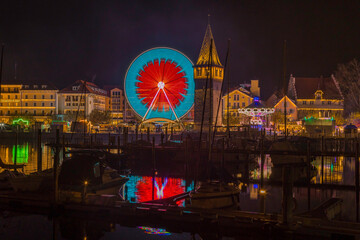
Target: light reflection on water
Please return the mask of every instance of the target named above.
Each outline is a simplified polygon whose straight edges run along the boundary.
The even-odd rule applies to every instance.
[[[354,185],[355,173],[355,162],[353,158],[335,157],[324,157],[324,183]],[[18,164],[25,163],[24,169],[24,173],[28,174],[37,171],[37,152],[36,145],[29,142],[25,142],[17,145],[16,149],[13,145],[0,144],[0,157],[5,164],[14,164],[15,150]],[[152,177],[148,176],[130,176],[130,180],[126,183],[126,187],[123,188],[123,196],[131,202],[143,202],[152,200]],[[335,190],[329,190],[311,189],[311,196],[312,208],[331,197],[338,197],[344,199],[342,218],[348,220],[354,220],[354,210],[355,196],[354,192]],[[160,177],[156,177],[154,196],[154,200],[165,198],[182,193],[186,192],[194,188],[193,183],[180,178]],[[240,196],[242,209],[248,211],[259,211],[259,186],[256,184],[250,184]],[[265,185],[268,193],[266,201],[266,208],[268,212],[281,212],[281,187]],[[297,211],[307,211],[307,188],[294,188],[294,196],[298,201],[298,207]],[[42,170],[53,167],[53,153],[50,147],[42,144]],[[321,162],[321,157],[317,157],[312,163],[315,168],[312,183],[322,183]],[[266,156],[264,166],[264,178],[269,180],[274,172],[270,156]],[[260,179],[260,168],[253,171],[250,175],[253,179]],[[257,160],[260,166],[260,157]],[[183,206],[184,202],[179,204]]]

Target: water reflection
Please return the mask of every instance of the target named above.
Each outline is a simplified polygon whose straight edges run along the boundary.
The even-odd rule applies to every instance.
[[[6,164],[14,164],[16,161],[16,164],[24,164],[23,173],[27,174],[38,171],[38,167],[37,163],[38,155],[37,146],[29,142],[24,142],[16,145],[12,144],[8,144],[0,143],[0,157],[2,161]],[[42,150],[42,170],[52,168],[53,164],[53,152],[51,148],[47,146],[43,143],[41,146]],[[0,167],[0,173],[2,170]]]
[[[161,199],[166,198],[183,193],[190,191],[194,188],[194,183],[185,180],[180,178],[156,177],[153,185],[153,179],[154,178],[146,176],[130,176],[128,181],[125,186],[124,190],[124,194],[125,198],[131,202],[144,202],[148,201]],[[154,200],[152,195],[153,191],[153,187],[154,185]],[[179,202],[178,205],[183,205],[183,202]]]

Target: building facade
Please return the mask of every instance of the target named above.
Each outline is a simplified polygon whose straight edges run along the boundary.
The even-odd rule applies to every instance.
[[[108,100],[107,91],[100,88],[94,83],[88,82],[81,80],[79,80],[58,92],[58,114],[78,113],[81,116],[89,116],[93,110],[106,111],[106,103]]]
[[[52,118],[50,117],[57,113],[57,95],[58,89],[50,84],[2,84],[1,87],[0,106],[0,110],[1,122],[9,122],[10,118],[25,116],[32,116],[34,119],[34,121],[45,121]]]
[[[254,98],[250,92],[242,87],[239,87],[234,89],[229,93],[222,97],[223,107],[223,118],[227,118],[228,111],[229,113],[230,119],[233,119],[233,122],[236,122],[240,124],[241,116],[238,110],[239,108],[243,108],[246,107],[252,103],[253,103]]]
[[[120,87],[116,86],[104,86],[104,89],[108,92],[108,96],[107,105],[106,109],[111,112],[113,121],[112,119],[113,124],[118,124],[123,122],[124,104],[125,100],[124,96],[123,91]]]
[[[305,117],[326,118],[341,116],[343,115],[344,107],[344,98],[339,87],[338,83],[333,75],[329,77],[325,78],[322,77],[318,78],[299,78],[291,76],[289,81],[288,94],[289,97],[295,100],[297,108],[297,116],[299,120]]]

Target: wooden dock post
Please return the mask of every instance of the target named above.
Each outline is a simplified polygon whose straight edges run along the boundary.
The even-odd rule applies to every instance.
[[[154,200],[155,190],[155,182],[156,172],[156,168],[155,151],[155,138],[153,135],[152,142],[152,156],[153,166],[153,170],[152,187],[152,200]]]
[[[165,127],[165,142],[167,142],[168,138],[168,127]]]
[[[60,142],[59,137],[60,139],[59,133],[59,129],[56,129],[56,148],[54,158],[54,194],[54,204],[56,205],[58,202],[58,196],[59,192],[58,185],[58,175],[59,157],[59,148]]]
[[[321,141],[321,184],[324,184],[324,158],[323,154],[324,148],[324,136],[322,136]]]
[[[147,127],[147,141],[150,142],[150,127]]]
[[[63,159],[65,159],[65,152],[66,154],[65,149],[65,135],[63,132],[62,139],[62,147]]]
[[[18,130],[18,126],[17,125],[17,130],[16,130],[15,135],[15,146],[14,157],[13,155],[14,159],[14,164],[16,167],[17,163],[17,157],[18,141],[18,131],[16,131]],[[17,171],[16,169],[15,167],[15,171]]]
[[[38,172],[42,171],[42,157],[41,140],[41,129],[38,129],[37,144],[37,166]]]
[[[260,212],[265,213],[265,195],[264,182],[264,164],[265,160],[264,147],[264,136],[262,132],[261,134],[260,147],[261,147],[260,151],[261,165],[261,171],[260,188]]]
[[[120,154],[120,133],[117,137],[117,153]]]
[[[359,142],[357,137],[356,140],[356,150],[355,167],[355,185],[356,203],[356,222],[359,222]]]
[[[310,150],[310,140],[307,140],[307,194],[308,200],[307,198],[308,204],[307,202],[308,207],[308,211],[310,211],[311,207],[311,188],[310,190],[311,182],[311,167]]]
[[[138,126],[136,123],[135,132],[135,141],[139,140],[138,139]]]
[[[292,193],[293,187],[293,175],[294,169],[292,166],[284,165],[282,171],[282,177],[283,175],[282,184],[282,210],[283,224],[286,225],[291,224],[292,220],[294,205]]]

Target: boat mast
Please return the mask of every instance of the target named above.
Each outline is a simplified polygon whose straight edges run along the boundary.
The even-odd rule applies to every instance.
[[[283,87],[284,105],[284,125],[285,137],[285,141],[287,138],[287,92],[286,75],[286,40],[284,40],[283,53]]]
[[[1,100],[1,88],[2,78],[3,62],[4,46],[4,44],[2,44],[1,56],[0,69],[0,102]]]
[[[210,85],[209,90],[210,88],[209,103],[209,135],[208,133],[209,139],[209,164],[211,161],[212,140],[212,130],[213,112],[213,100],[212,102],[213,96],[213,88],[212,69],[212,53],[213,43],[213,39],[211,38],[209,55],[209,59],[208,70]]]

